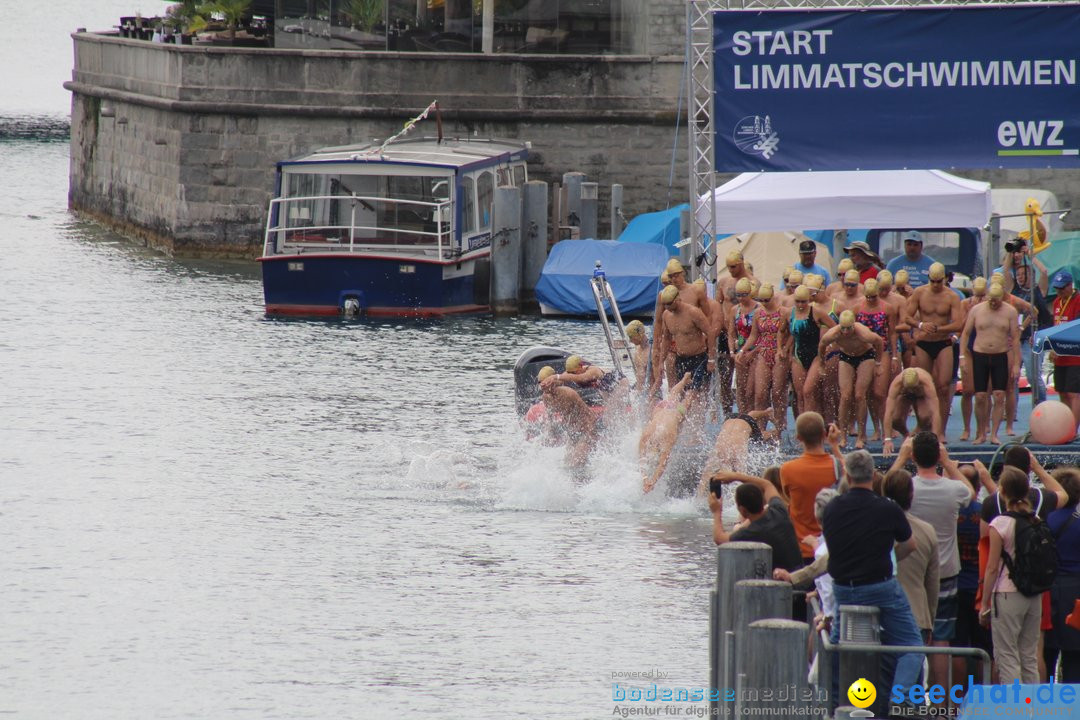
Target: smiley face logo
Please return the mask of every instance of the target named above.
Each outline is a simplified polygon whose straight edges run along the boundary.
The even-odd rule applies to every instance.
[[[864,709],[873,704],[876,698],[876,689],[874,685],[864,678],[860,678],[851,685],[848,690],[848,699],[853,706]]]

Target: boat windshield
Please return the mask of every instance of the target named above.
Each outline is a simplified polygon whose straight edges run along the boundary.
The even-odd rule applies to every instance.
[[[276,215],[272,213],[270,230],[276,232],[280,244],[305,243],[344,243],[367,246],[430,245],[449,250],[453,218],[451,204],[452,175],[329,173],[290,172],[285,175]]]

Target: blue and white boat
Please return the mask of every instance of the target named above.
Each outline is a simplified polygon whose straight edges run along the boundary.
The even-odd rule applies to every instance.
[[[481,312],[489,310],[492,206],[495,187],[525,185],[528,145],[515,141],[422,139],[321,149],[307,155],[280,162],[277,168],[277,196],[270,202],[261,262],[266,313],[304,315],[436,316],[453,313]]]

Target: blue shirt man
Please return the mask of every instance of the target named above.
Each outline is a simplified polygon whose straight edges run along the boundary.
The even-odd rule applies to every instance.
[[[817,246],[815,242],[811,240],[802,240],[799,246],[799,262],[793,267],[804,275],[811,273],[823,276],[825,280],[825,286],[828,286],[832,281],[831,273],[824,267],[816,263]]]
[[[887,268],[894,276],[900,270],[907,270],[909,277],[909,287],[916,288],[929,283],[929,267],[936,262],[932,257],[923,254],[923,239],[920,232],[910,231],[903,234],[903,241],[905,253],[889,261]]]

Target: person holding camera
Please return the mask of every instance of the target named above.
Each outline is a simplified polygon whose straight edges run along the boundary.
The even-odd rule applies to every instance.
[[[1031,340],[1035,330],[1053,326],[1053,319],[1046,300],[1050,276],[1048,269],[1037,257],[1031,254],[1025,238],[1019,237],[1005,244],[1006,253],[1001,270],[1004,276],[1004,288],[1007,293],[1035,307],[1036,318],[1026,318],[1020,338],[1020,354],[1026,377],[1033,394],[1033,406],[1046,400],[1046,389],[1041,370],[1041,356],[1032,354]],[[1014,395],[1018,396],[1019,386],[1014,389]]]
[[[731,471],[718,471],[712,475],[709,481],[708,505],[713,516],[713,538],[717,545],[736,541],[759,542],[768,544],[772,549],[773,569],[781,569],[791,572],[803,567],[803,559],[786,504],[770,481],[758,477]],[[723,528],[722,517],[723,508],[722,495],[723,484],[741,482],[735,492],[736,507],[743,521],[738,524],[733,532],[729,533]]]

